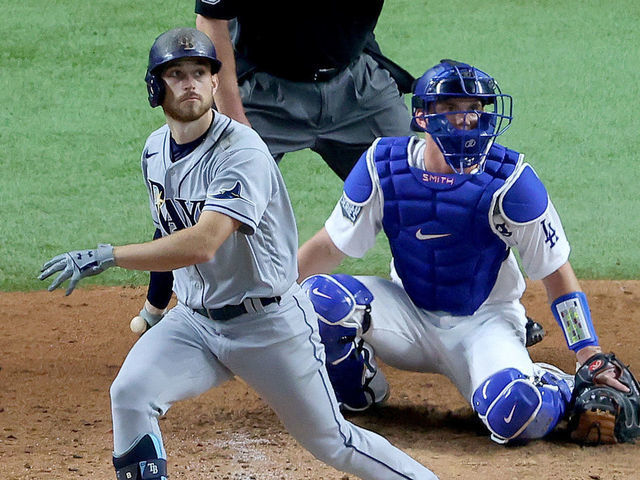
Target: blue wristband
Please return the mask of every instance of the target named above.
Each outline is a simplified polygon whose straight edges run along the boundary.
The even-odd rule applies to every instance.
[[[552,303],[551,308],[553,314],[563,331],[569,349],[575,352],[587,346],[598,346],[599,344],[592,321],[586,295],[580,291],[567,294],[558,298]]]

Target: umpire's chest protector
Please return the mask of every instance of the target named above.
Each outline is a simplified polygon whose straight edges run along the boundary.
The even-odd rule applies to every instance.
[[[445,311],[455,315],[472,315],[488,297],[495,283],[500,267],[508,252],[505,243],[491,230],[490,221],[492,200],[497,191],[514,172],[520,155],[516,152],[496,144],[490,150],[483,173],[475,175],[445,174],[433,174],[410,166],[407,159],[407,148],[410,137],[382,138],[375,148],[374,159],[384,197],[383,227],[388,238],[396,270],[409,296],[417,306],[429,310]]]

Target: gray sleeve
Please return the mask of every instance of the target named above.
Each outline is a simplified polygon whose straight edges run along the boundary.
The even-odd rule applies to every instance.
[[[268,205],[273,194],[273,189],[277,187],[273,180],[272,168],[276,168],[273,159],[265,152],[258,149],[247,148],[232,152],[216,169],[207,190],[207,196],[203,210],[208,210],[220,212],[242,222],[240,232],[250,235],[254,233]]]

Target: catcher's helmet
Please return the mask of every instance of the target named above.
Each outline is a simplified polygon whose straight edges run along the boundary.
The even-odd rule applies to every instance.
[[[458,173],[463,173],[465,168],[476,165],[480,173],[483,169],[486,156],[496,137],[504,133],[511,123],[512,117],[512,97],[502,93],[494,78],[470,65],[444,58],[440,63],[431,68],[415,81],[413,88],[411,128],[416,131],[425,131],[430,134],[442,152],[447,163]],[[490,106],[487,111],[450,112],[437,114],[433,105],[437,101],[446,97],[465,97],[478,98],[486,108]],[[469,130],[458,129],[448,121],[447,115],[452,113],[478,114],[477,127]],[[416,119],[425,119],[427,124],[424,129],[417,124]]]
[[[149,53],[149,60],[145,79],[147,86],[149,102],[152,108],[161,105],[164,98],[165,90],[161,75],[162,68],[171,61],[183,58],[197,57],[208,59],[211,64],[211,72],[216,73],[220,70],[221,62],[217,59],[215,47],[209,37],[204,33],[192,28],[177,28],[168,31],[157,37],[152,46]]]

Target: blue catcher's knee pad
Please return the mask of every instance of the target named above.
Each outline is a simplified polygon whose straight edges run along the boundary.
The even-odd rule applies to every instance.
[[[571,394],[565,381],[547,373],[539,377],[530,377],[513,368],[507,368],[496,373],[484,381],[474,392],[472,399],[474,409],[490,431],[492,439],[498,443],[506,443],[512,440],[529,440],[543,437],[550,432],[564,416]]]
[[[324,345],[328,363],[340,362],[348,357],[355,347],[354,341],[356,337],[367,330],[370,322],[369,311],[373,295],[361,282],[348,275],[328,275],[320,274],[309,277],[302,282],[301,287],[310,299],[318,316],[319,322],[319,332]]]
[[[337,398],[343,408],[355,411],[361,411],[376,403],[383,401],[388,394],[388,385],[383,374],[379,372],[375,363],[372,349],[360,338],[360,334],[366,331],[370,324],[370,304],[374,296],[360,281],[349,275],[321,275],[310,276],[302,282],[301,287],[309,297],[318,316],[319,331],[326,353],[328,373]]]
[[[145,434],[136,441],[128,451],[121,455],[117,456],[113,455],[113,462],[116,472],[116,476],[118,480],[167,480],[167,473],[166,456],[160,440],[152,434]]]

